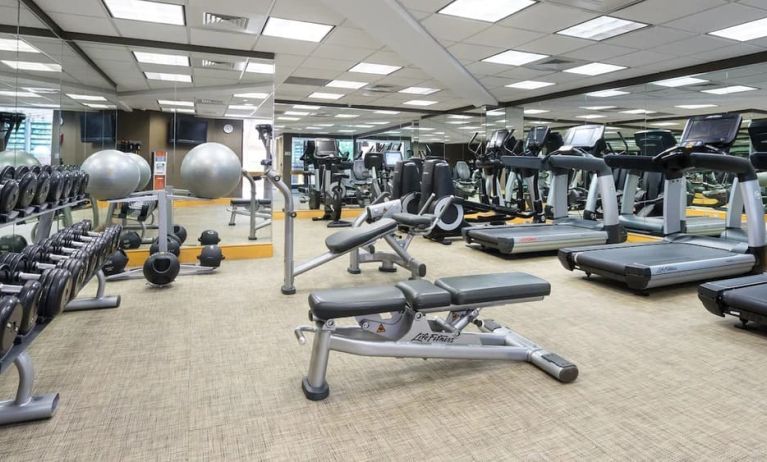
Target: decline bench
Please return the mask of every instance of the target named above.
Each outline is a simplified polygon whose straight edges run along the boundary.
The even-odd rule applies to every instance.
[[[432,283],[425,280],[412,280],[401,282],[394,286],[379,286],[326,290],[313,293],[308,297],[314,326],[299,326],[295,331],[300,344],[306,343],[304,332],[312,332],[314,337],[309,370],[302,383],[304,394],[309,400],[323,400],[329,393],[326,374],[330,350],[365,356],[455,359],[492,359],[530,362],[564,384],[574,381],[579,373],[576,366],[558,355],[549,352],[523,336],[491,320],[479,320],[481,308],[541,300],[550,293],[550,285],[547,281],[525,273],[503,273],[441,278]],[[337,327],[336,319],[355,318],[359,327]],[[462,332],[470,323],[479,328],[480,333]],[[448,312],[445,318],[428,318],[427,313]]]

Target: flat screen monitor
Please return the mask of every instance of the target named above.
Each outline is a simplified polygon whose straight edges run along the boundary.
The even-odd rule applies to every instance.
[[[533,127],[528,133],[526,141],[526,148],[535,147],[542,147],[545,143],[547,138],[550,131],[549,127],[543,126],[539,126],[537,127]]]
[[[104,143],[113,143],[115,139],[116,120],[114,114],[110,112],[85,112],[80,115],[80,128],[81,142]]]
[[[592,148],[596,146],[599,141],[603,138],[604,130],[604,126],[600,125],[584,125],[570,128],[567,132],[564,139],[564,145],[582,148]]]
[[[671,131],[667,130],[649,130],[647,131],[641,131],[634,134],[635,143],[639,149],[639,155],[644,156],[655,156],[677,145],[676,140]]]
[[[168,139],[168,144],[199,144],[207,142],[208,122],[209,121],[190,116],[185,116],[175,115],[169,120]]]
[[[701,116],[689,118],[682,137],[681,144],[696,143],[702,143],[714,145],[731,145],[734,141],[740,128],[741,122],[741,116],[737,114],[729,114],[725,115]]]
[[[316,150],[315,157],[335,157],[338,153],[338,146],[336,140],[326,139],[319,139],[315,140]]]
[[[498,130],[494,131],[488,143],[488,148],[496,148],[498,149],[502,147],[505,140],[509,136],[509,131],[505,129],[501,129],[503,130]]]
[[[748,129],[753,152],[763,152],[767,151],[767,119],[761,119],[759,120],[753,120]]]
[[[386,168],[390,169],[395,167],[396,163],[402,160],[402,156],[401,152],[397,151],[391,151],[385,153],[385,164]]]

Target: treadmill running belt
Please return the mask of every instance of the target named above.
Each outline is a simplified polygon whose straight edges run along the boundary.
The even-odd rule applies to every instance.
[[[490,241],[496,241],[520,239],[535,239],[539,237],[546,239],[556,236],[563,236],[575,234],[592,233],[599,233],[604,231],[599,230],[567,225],[534,225],[530,226],[520,225],[515,226],[501,227],[479,227],[467,230],[467,233],[473,238]]]
[[[576,257],[576,262],[589,267],[598,268],[618,274],[624,274],[627,266],[634,265],[653,266],[703,260],[742,255],[724,250],[711,248],[698,245],[675,243],[663,243],[658,243],[629,246],[622,248],[611,248],[580,253]]]
[[[757,286],[746,287],[724,292],[723,297],[723,302],[733,308],[767,316],[767,285],[755,285]]]

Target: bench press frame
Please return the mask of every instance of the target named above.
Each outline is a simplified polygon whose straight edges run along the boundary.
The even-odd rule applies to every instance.
[[[329,386],[326,379],[330,351],[337,351],[362,356],[435,359],[507,360],[529,362],[561,382],[570,383],[578,377],[577,366],[538,345],[520,334],[491,320],[479,320],[481,308],[543,300],[541,296],[505,301],[465,305],[454,305],[415,310],[409,305],[402,311],[388,313],[391,317],[385,318],[379,314],[356,316],[358,327],[337,326],[335,319],[324,320],[314,319],[315,326],[298,326],[294,332],[300,344],[306,344],[305,332],[314,333],[313,344],[308,372],[302,381],[302,389],[307,399],[316,401],[325,399],[329,394]],[[478,326],[480,333],[464,333],[463,329],[471,324]],[[433,313],[448,311],[445,319],[427,317],[427,313]]]

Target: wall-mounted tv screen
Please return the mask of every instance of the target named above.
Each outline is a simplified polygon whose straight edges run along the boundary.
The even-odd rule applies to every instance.
[[[81,142],[104,143],[114,143],[115,140],[116,120],[114,113],[110,112],[85,112],[80,114],[80,128]]]
[[[191,116],[182,116],[176,115],[169,120],[168,137],[168,144],[199,144],[207,142],[208,121]]]

